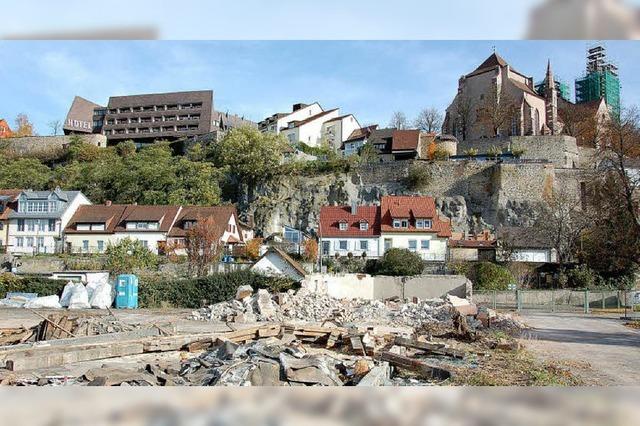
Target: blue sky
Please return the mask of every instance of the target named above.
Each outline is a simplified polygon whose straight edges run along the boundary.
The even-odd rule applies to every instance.
[[[343,113],[354,113],[361,124],[374,123],[386,125],[393,111],[400,110],[413,118],[421,108],[432,106],[444,109],[455,95],[459,76],[471,71],[492,53],[493,46],[516,69],[539,80],[544,76],[547,59],[551,59],[557,77],[570,83],[584,71],[586,42],[498,41],[271,41],[242,42],[174,41],[98,41],[0,41],[0,50],[8,60],[0,61],[0,115],[12,124],[16,115],[22,111],[30,116],[40,134],[48,134],[47,121],[63,119],[74,96],[78,95],[105,105],[109,96],[169,91],[213,89],[216,109],[236,113],[256,121],[276,112],[289,110],[293,103],[319,101],[324,108],[340,107]],[[623,105],[640,105],[640,42],[607,42],[609,55],[620,67]]]

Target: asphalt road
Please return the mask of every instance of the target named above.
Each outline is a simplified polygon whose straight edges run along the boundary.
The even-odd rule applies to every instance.
[[[521,314],[523,321],[532,328],[522,338],[524,345],[534,353],[543,358],[569,361],[568,365],[574,365],[573,372],[583,377],[590,383],[601,385],[640,385],[640,331],[628,328],[618,316],[599,316],[578,314],[548,313],[525,313]]]

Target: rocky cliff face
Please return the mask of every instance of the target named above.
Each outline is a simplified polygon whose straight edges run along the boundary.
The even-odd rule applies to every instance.
[[[553,166],[541,164],[505,165],[489,162],[412,162],[408,161],[364,166],[348,174],[330,174],[314,177],[287,177],[256,188],[256,200],[241,207],[244,212],[253,214],[257,228],[265,235],[280,231],[284,224],[312,232],[317,229],[319,211],[322,205],[347,205],[352,203],[369,204],[377,203],[381,195],[402,194],[426,195],[435,197],[437,206],[442,215],[451,219],[454,230],[460,232],[476,232],[500,225],[520,226],[532,224],[537,207],[551,187],[557,184]],[[410,167],[426,167],[429,173],[429,181],[420,190],[410,190],[405,183]]]

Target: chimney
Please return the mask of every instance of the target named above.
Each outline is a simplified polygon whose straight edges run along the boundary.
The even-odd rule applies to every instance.
[[[352,215],[356,215],[357,213],[357,209],[358,207],[357,202],[352,202],[351,207],[351,213]]]
[[[106,200],[105,202],[105,206],[110,206],[112,205],[112,201],[110,200]]]
[[[298,103],[293,105],[292,111],[295,112],[309,105],[302,103]]]

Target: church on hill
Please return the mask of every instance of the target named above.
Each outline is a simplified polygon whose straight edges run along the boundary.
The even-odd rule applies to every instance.
[[[553,134],[558,129],[557,122],[558,95],[555,85],[547,85],[544,96],[537,93],[534,86],[533,78],[525,75],[512,67],[497,53],[493,53],[475,70],[459,79],[458,92],[453,101],[446,111],[443,133],[455,135],[459,141],[506,136]],[[553,75],[549,64],[546,78],[553,82]]]

